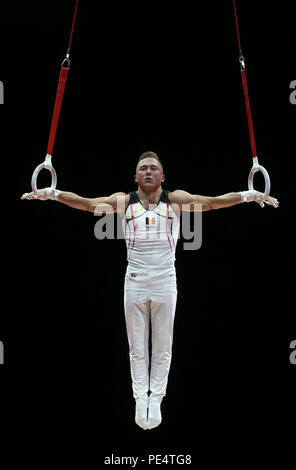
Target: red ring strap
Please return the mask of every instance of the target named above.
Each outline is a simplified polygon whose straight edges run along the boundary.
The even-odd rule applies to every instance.
[[[252,157],[255,158],[257,157],[254,132],[252,120],[250,103],[249,99],[247,83],[246,73],[244,60],[241,47],[238,22],[237,15],[235,0],[233,0],[233,4],[234,12],[236,27],[239,50],[241,67],[241,73],[243,89],[247,116],[249,131],[251,145],[252,153]]]
[[[69,59],[70,51],[75,23],[77,14],[78,2],[80,0],[76,0],[75,8],[74,13],[71,30],[68,48],[66,58],[67,63],[68,61],[68,66],[63,66],[64,62],[62,64],[59,76],[58,84],[53,113],[50,131],[48,145],[47,150],[47,154],[52,155],[53,148],[57,129],[60,113],[63,98],[69,69],[70,63]]]

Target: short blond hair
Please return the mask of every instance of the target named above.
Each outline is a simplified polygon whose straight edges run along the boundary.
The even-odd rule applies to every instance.
[[[143,153],[139,156],[139,158],[138,163],[144,159],[147,158],[153,158],[157,160],[161,165],[163,167],[162,163],[158,156],[155,152],[151,151],[147,151]]]

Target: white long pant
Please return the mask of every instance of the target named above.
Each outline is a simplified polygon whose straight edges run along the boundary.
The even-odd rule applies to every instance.
[[[177,296],[176,275],[174,268],[165,273],[149,271],[138,273],[128,267],[125,278],[124,297],[125,316],[130,354],[130,360],[133,394],[135,399],[146,397],[150,388],[151,395],[161,399],[165,396],[172,354],[173,330],[175,312]],[[150,380],[149,379],[149,329],[151,320],[151,342],[152,346]]]

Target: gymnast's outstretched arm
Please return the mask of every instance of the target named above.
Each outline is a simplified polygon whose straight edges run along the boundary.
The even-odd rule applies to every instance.
[[[118,192],[108,196],[93,198],[85,198],[71,192],[61,191],[49,188],[38,190],[37,195],[33,192],[23,194],[21,199],[36,199],[44,201],[49,199],[58,201],[75,209],[93,212],[118,212],[121,208],[124,210],[128,202],[129,195],[122,192]]]
[[[233,206],[245,202],[250,202],[254,201],[262,205],[261,201],[263,193],[253,190],[238,192],[231,192],[220,196],[212,197],[191,194],[182,190],[175,190],[169,194],[169,198],[172,204],[177,204],[181,210],[189,211],[186,207],[190,208],[190,211],[195,211],[199,210],[206,211],[214,209],[219,209]],[[276,198],[269,196],[268,198],[263,202],[276,208],[279,204]]]

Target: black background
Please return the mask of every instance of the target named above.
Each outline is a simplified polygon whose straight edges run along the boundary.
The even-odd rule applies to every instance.
[[[296,107],[289,102],[289,83],[296,78],[293,44],[295,39],[290,2],[237,2],[242,45],[247,65],[247,76],[259,162],[269,170],[272,186],[271,194],[281,201],[278,209],[247,204],[203,214],[203,239],[200,251],[184,251],[182,238],[177,245],[176,262],[179,295],[176,314],[173,356],[166,398],[163,402],[163,422],[159,428],[146,432],[135,425],[123,304],[123,284],[127,253],[124,240],[97,240],[94,235],[96,216],[49,201],[20,201],[21,193],[30,191],[31,171],[44,160],[60,65],[66,52],[75,1],[4,2],[1,19],[1,77],[5,92],[5,104],[1,107],[2,129],[2,305],[0,337],[5,346],[5,364],[1,369],[2,447],[98,449],[98,460],[112,453],[126,455],[173,451],[195,455],[203,448],[289,447],[295,444],[295,367],[289,363],[290,342],[296,338],[294,296],[294,140]],[[167,189],[182,189],[202,195],[215,195],[247,189],[247,178],[252,161],[240,73],[232,1],[159,5],[155,2],[98,4],[81,1],[73,40],[69,75],[52,159],[58,176],[58,187],[91,198],[136,189],[133,178],[138,155],[147,149],[157,152],[163,162]],[[45,171],[38,180],[40,186],[48,185],[50,179]],[[262,188],[261,176],[255,176],[256,187]]]

